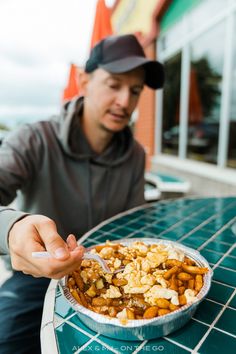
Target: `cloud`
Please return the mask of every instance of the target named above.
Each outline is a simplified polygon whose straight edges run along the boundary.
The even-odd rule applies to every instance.
[[[46,116],[50,112],[60,105],[62,92],[68,77],[70,63],[73,62],[80,66],[84,65],[89,52],[91,34],[95,10],[96,0],[88,0],[84,1],[76,0],[7,0],[0,1],[0,7],[0,93],[0,122],[9,118],[17,121],[18,117],[34,115]]]

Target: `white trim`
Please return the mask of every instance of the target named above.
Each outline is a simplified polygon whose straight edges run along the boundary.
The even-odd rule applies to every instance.
[[[156,113],[156,117],[158,117],[158,119],[155,119],[154,142],[154,149],[155,153],[161,153],[162,147],[162,129],[163,118],[162,120],[163,112],[163,90],[157,90],[156,95],[156,108],[155,106]]]
[[[167,60],[175,54],[176,52],[181,51],[184,46],[188,43],[194,41],[198,37],[207,32],[210,28],[215,26],[219,23],[223,21],[232,13],[236,10],[236,2],[228,5],[226,4],[224,9],[216,15],[212,14],[204,24],[199,23],[199,26],[194,30],[190,31],[187,25],[188,17],[188,13],[186,16],[183,33],[180,37],[179,41],[176,41],[174,45],[166,49],[161,51],[161,45],[159,49],[158,56],[161,61]],[[161,41],[164,36],[168,34],[168,32],[174,29],[174,26],[169,30],[160,35],[159,40]]]
[[[181,60],[181,79],[180,84],[181,82],[180,93],[180,122],[179,147],[178,154],[180,158],[186,158],[187,141],[188,123],[189,101],[189,92],[190,70],[190,49],[189,44],[186,44],[183,49],[182,51]]]
[[[227,159],[228,149],[229,134],[230,108],[231,99],[232,77],[233,64],[234,42],[234,26],[235,22],[234,20],[235,14],[231,13],[226,20],[226,29],[224,54],[224,58],[222,90],[221,100],[220,123],[219,135],[218,152],[217,165],[220,167],[225,167]]]
[[[156,165],[161,165],[173,168],[177,170],[189,173],[198,176],[208,178],[212,180],[229,184],[236,187],[236,172],[234,169],[226,168],[221,168],[204,162],[200,162],[187,159],[181,159],[177,157],[164,154],[152,157],[152,162],[158,164]]]
[[[54,353],[54,354],[58,353],[58,349],[55,334],[53,320],[54,322],[54,310],[56,295],[56,289],[58,281],[56,280],[51,280],[47,291],[45,297],[44,303],[42,320],[41,327],[41,331],[40,335],[41,339],[41,348],[42,354],[49,354]]]

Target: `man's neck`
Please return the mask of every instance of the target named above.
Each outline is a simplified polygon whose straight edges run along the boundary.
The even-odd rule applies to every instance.
[[[93,151],[97,153],[97,154],[101,154],[106,148],[109,144],[114,134],[107,131],[101,127],[96,126],[98,125],[93,124],[92,120],[86,119],[84,115],[84,113],[81,120],[81,126],[84,133],[89,144]]]

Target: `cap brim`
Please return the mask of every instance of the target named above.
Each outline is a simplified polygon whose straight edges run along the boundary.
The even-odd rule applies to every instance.
[[[151,88],[154,89],[162,88],[164,83],[164,69],[162,64],[157,61],[153,61],[143,57],[138,57],[135,56],[121,59],[105,64],[100,64],[99,67],[111,73],[118,74],[127,72],[139,67],[143,66],[145,73],[145,84]]]

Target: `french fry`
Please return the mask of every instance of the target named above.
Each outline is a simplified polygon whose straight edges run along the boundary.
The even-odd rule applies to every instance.
[[[102,297],[94,297],[92,300],[92,305],[95,306],[109,306],[111,303],[111,299],[106,299]]]
[[[80,291],[79,294],[81,301],[81,302],[84,307],[88,307],[88,303],[86,298],[84,294]]]
[[[177,280],[177,285],[178,287],[183,286],[184,283],[182,283],[184,282],[178,279]]]
[[[196,265],[195,261],[187,257],[184,257],[184,263],[187,263],[185,264],[195,266]]]
[[[178,280],[176,278],[176,274],[173,274],[171,277],[170,282],[170,286],[168,287],[172,290],[178,291],[178,282],[177,284]]]
[[[195,289],[198,293],[200,291],[203,285],[203,280],[202,275],[198,274],[197,274],[195,278]]]
[[[170,303],[167,299],[163,298],[160,298],[156,300],[156,304],[159,308],[164,309],[168,309],[170,304]]]
[[[190,289],[194,289],[195,287],[195,280],[194,279],[190,279],[188,282],[188,288]]]
[[[75,282],[74,278],[72,277],[71,276],[68,280],[68,285],[69,289],[73,289],[74,288],[76,283]]]
[[[171,311],[175,311],[175,310],[179,309],[179,306],[175,305],[170,302],[169,308]]]
[[[104,244],[106,245],[101,245],[95,246],[96,252],[98,252],[98,253],[103,249],[107,247],[112,248],[115,250],[116,250],[118,249],[120,245],[118,244]]]
[[[169,280],[173,274],[177,273],[179,269],[177,266],[175,266],[169,269],[169,270],[165,272],[163,276],[165,280]]]
[[[125,279],[122,279],[114,278],[113,277],[112,282],[114,285],[120,287],[118,286],[123,286],[127,284],[129,282]]]
[[[155,317],[159,314],[158,313],[159,308],[156,306],[152,306],[148,308],[147,308],[144,313],[143,316],[144,319],[150,319]]]
[[[82,305],[82,303],[79,295],[76,290],[77,289],[72,289],[71,292],[72,295],[78,303]]]
[[[178,279],[182,281],[187,281],[191,279],[192,279],[192,275],[189,274],[184,272],[180,272],[177,276]]]
[[[183,306],[184,305],[187,303],[187,300],[184,294],[180,295],[179,294],[178,300],[179,298],[179,304]]]
[[[165,264],[167,268],[171,268],[175,266],[180,267],[182,266],[182,262],[178,260],[174,259],[167,259],[165,262]]]
[[[178,291],[179,295],[185,294],[184,293],[185,289],[186,290],[185,286],[182,286],[178,288]]]
[[[208,268],[193,266],[188,265],[184,264],[183,263],[182,268],[183,270],[188,273],[193,274],[204,274],[208,272]]]
[[[81,292],[82,291],[84,290],[84,283],[79,273],[75,271],[74,273],[73,271],[73,276],[77,285]]]
[[[171,312],[169,309],[158,309],[158,316],[162,316],[167,314]]]
[[[135,315],[133,310],[129,308],[126,308],[127,318],[131,320],[134,319],[135,319]]]

